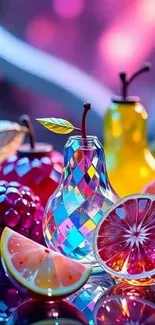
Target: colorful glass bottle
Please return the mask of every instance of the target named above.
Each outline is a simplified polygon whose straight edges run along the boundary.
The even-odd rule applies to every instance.
[[[49,200],[45,210],[44,231],[45,239],[48,246],[53,249],[59,251],[63,254],[71,258],[79,260],[84,263],[87,263],[93,266],[97,266],[93,251],[93,237],[96,226],[106,210],[115,202],[119,199],[118,198],[109,181],[107,174],[104,152],[103,148],[97,137],[93,136],[81,137],[83,136],[71,136],[66,143],[64,150],[64,171],[58,188]]]
[[[149,65],[145,64],[143,68],[138,71],[128,80],[126,80],[126,73],[120,73],[120,78],[123,85],[122,97],[117,97],[113,99],[111,105],[107,111],[104,118],[104,144],[106,156],[107,168],[110,181],[118,194],[122,197],[134,193],[138,193],[148,181],[154,178],[155,172],[155,160],[150,152],[147,140],[147,120],[148,116],[146,111],[139,98],[135,97],[127,97],[127,89],[132,80],[141,73],[149,70]]]

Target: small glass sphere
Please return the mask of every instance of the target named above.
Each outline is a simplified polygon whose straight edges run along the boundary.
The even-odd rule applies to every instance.
[[[20,220],[20,216],[17,211],[12,208],[8,210],[7,210],[4,215],[4,221],[6,225],[7,226],[11,228],[13,228],[17,226],[19,224]]]
[[[14,205],[16,210],[21,214],[24,214],[28,212],[29,210],[29,204],[27,200],[23,197],[24,198],[19,198],[15,201]]]

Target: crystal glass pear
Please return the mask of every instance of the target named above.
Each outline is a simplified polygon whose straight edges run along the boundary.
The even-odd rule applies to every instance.
[[[94,231],[98,223],[107,209],[115,202],[118,200],[118,196],[113,189],[109,181],[106,168],[104,149],[96,136],[88,136],[84,138],[81,136],[71,136],[66,143],[64,150],[64,168],[62,177],[59,186],[55,192],[50,198],[45,209],[44,226],[44,234],[47,245],[51,248],[58,251],[71,258],[79,260],[83,263],[87,263],[94,267],[97,266],[92,247]]]
[[[123,83],[123,87],[122,96],[113,98],[111,104],[104,117],[104,145],[106,156],[108,174],[111,182],[118,194],[122,197],[135,193],[139,193],[145,185],[153,179],[155,174],[155,160],[149,149],[147,138],[147,121],[148,115],[144,107],[141,103],[139,98],[131,96],[127,96],[127,90],[129,85],[135,77],[144,72],[149,70],[149,65],[145,64],[143,68],[138,71],[128,80],[126,80],[126,74],[121,73],[120,76]]]

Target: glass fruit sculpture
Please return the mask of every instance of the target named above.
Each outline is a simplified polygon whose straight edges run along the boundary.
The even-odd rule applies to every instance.
[[[154,234],[155,220],[155,196],[143,194],[133,195],[126,197],[115,204],[108,210],[100,221],[96,229],[94,247],[95,254],[99,264],[109,273],[120,281],[125,281],[133,285],[150,285],[155,283],[155,238]]]
[[[7,324],[8,325],[64,325],[88,325],[88,323],[81,311],[72,304],[62,299],[60,302],[44,302],[37,300],[32,299],[26,302],[25,302],[18,307],[16,311],[12,314]]]
[[[115,202],[119,199],[112,187],[108,179],[103,147],[95,136],[86,136],[85,121],[87,113],[90,109],[90,104],[84,104],[82,120],[81,136],[76,136],[70,137],[65,146],[64,151],[64,167],[63,174],[59,186],[53,195],[49,200],[45,210],[44,233],[46,242],[49,247],[71,258],[79,260],[83,263],[89,264],[95,267],[98,265],[94,256],[92,246],[94,231],[96,226],[106,210]],[[48,128],[56,132],[65,133],[71,132],[74,128],[70,123],[61,119],[58,120],[52,119],[39,120],[44,125]]]
[[[27,114],[20,117],[20,122],[25,124],[28,130],[29,137],[30,141],[30,145],[28,144],[24,144],[18,149],[16,154],[10,157],[6,160],[3,163],[0,170],[0,178],[9,182],[13,180],[30,187],[34,192],[35,194],[39,196],[43,205],[46,205],[48,199],[50,195],[54,192],[58,185],[62,171],[63,165],[63,155],[56,151],[54,151],[52,146],[46,143],[35,143],[35,136],[31,121]]]
[[[95,307],[94,312],[94,321],[95,325],[155,325],[155,303],[152,303],[152,301],[146,299],[145,295],[144,293],[144,298],[134,295],[125,296],[120,294],[121,295],[115,295],[107,297],[103,295],[98,301]]]
[[[92,268],[88,266],[83,265],[77,261],[72,260],[37,243],[6,227],[3,232],[1,238],[1,254],[2,264],[7,275],[14,285],[30,297],[35,297],[44,300],[59,300],[70,295],[78,290],[86,283],[92,272]]]
[[[120,77],[123,84],[122,97],[118,97],[114,98],[104,117],[104,142],[107,165],[107,167],[109,178],[117,193],[122,197],[135,193],[139,193],[146,183],[154,178],[155,170],[155,160],[149,149],[149,146],[147,140],[147,113],[139,98],[135,97],[127,97],[127,90],[129,85],[136,76],[145,71],[148,71],[150,66],[146,63],[144,67],[131,76],[130,80],[126,80],[126,73],[120,73]]]
[[[40,243],[44,244],[44,240],[42,228],[43,212],[44,210],[41,204],[39,197],[35,195],[31,189],[16,182],[11,182],[9,183],[5,181],[0,181],[0,237],[5,225],[24,235],[25,236],[30,238]]]

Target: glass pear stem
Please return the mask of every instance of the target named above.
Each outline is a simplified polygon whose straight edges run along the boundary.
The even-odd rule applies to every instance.
[[[82,138],[84,138],[85,140],[86,136],[86,117],[88,112],[91,108],[91,104],[89,103],[85,103],[83,106],[82,122],[81,123],[81,134]]]
[[[138,76],[144,72],[148,72],[150,70],[151,66],[151,64],[149,63],[144,63],[144,65],[137,71],[131,76],[129,80],[126,79],[126,74],[125,72],[121,72],[119,75],[120,78],[122,82],[122,96],[125,101],[127,97],[127,95],[128,87],[131,82]]]
[[[27,126],[29,138],[31,149],[34,149],[35,147],[35,134],[34,130],[30,117],[27,115],[25,114],[21,116],[19,120],[20,123],[25,124],[26,128]]]
[[[137,78],[136,77],[144,72],[146,72],[150,71],[151,67],[151,64],[149,63],[144,63],[144,65],[140,68],[142,69],[140,69],[132,75],[128,81],[128,86],[133,80],[133,79]]]
[[[120,78],[122,82],[122,96],[124,100],[126,100],[127,94],[127,88],[126,73],[125,72],[121,72],[119,75]]]

